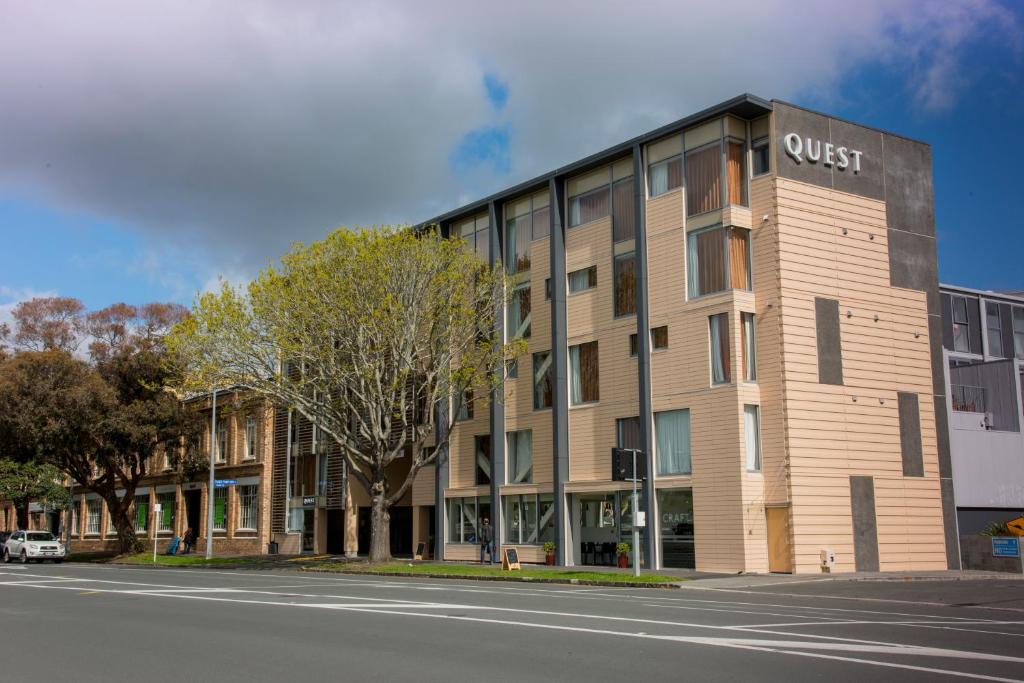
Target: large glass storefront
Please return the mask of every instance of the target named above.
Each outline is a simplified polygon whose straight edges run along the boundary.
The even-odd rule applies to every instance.
[[[573,532],[575,539],[573,551],[576,564],[589,565],[614,565],[617,561],[616,545],[621,542],[632,544],[633,522],[632,491],[617,491],[619,492],[578,494],[574,496],[574,504],[576,515],[573,525]],[[646,529],[640,528],[640,544],[642,549],[646,543]],[[641,497],[641,510],[643,502]]]
[[[695,556],[692,489],[688,488],[678,489],[658,489],[657,494],[659,526],[661,542],[661,565],[666,568],[695,568]]]

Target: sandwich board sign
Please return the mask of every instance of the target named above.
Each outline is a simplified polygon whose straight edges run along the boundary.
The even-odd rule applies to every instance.
[[[415,560],[423,560],[424,558],[426,547],[426,543],[420,540],[417,545],[414,557]]]
[[[518,556],[516,548],[512,547],[506,547],[502,549],[502,569],[510,571],[515,570],[521,570],[520,562]]]

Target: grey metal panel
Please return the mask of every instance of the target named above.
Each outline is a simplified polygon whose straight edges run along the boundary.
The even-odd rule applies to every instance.
[[[940,489],[944,527],[944,536],[948,570],[961,570],[961,559],[959,549],[959,539],[953,482],[951,478],[940,478]]]
[[[933,386],[931,394],[945,394],[945,359],[944,357],[941,338],[943,334],[943,319],[936,315],[928,315],[929,347]]]
[[[636,273],[638,364],[639,412],[641,446],[647,460],[647,475],[643,486],[644,506],[648,522],[644,536],[647,542],[643,552],[648,569],[655,566],[657,535],[660,526],[655,522],[655,491],[653,474],[655,464],[652,428],[653,421],[651,395],[650,358],[651,348],[648,299],[648,264],[646,234],[646,186],[641,145],[634,145],[633,153]]]
[[[1005,356],[1013,357],[1014,353],[1014,340],[1013,327],[1012,308],[1010,304],[1004,303],[999,303],[998,307],[1000,319],[1002,342],[1003,351]]]
[[[917,393],[897,392],[900,435],[903,476],[924,477],[924,472],[921,433],[919,399]]]
[[[565,533],[567,514],[566,508],[565,487],[569,477],[567,334],[565,251],[565,179],[552,177],[549,182],[551,309],[551,345],[553,392],[552,425],[552,446],[554,490],[556,561],[557,565],[565,565],[568,557]]]
[[[934,197],[932,183],[932,163],[930,146],[894,135],[886,134],[884,140],[885,192],[887,222],[890,229],[903,231],[926,236],[935,237]]]
[[[860,171],[855,174],[852,162],[843,170],[834,165],[832,175],[834,189],[879,200],[885,199],[885,191],[883,161],[883,138],[881,132],[852,123],[830,118],[830,131],[831,143],[837,147],[844,147],[862,152],[859,159]]]
[[[506,445],[505,432],[505,409],[503,397],[503,389],[491,390],[489,412],[489,421],[491,440],[492,468],[491,475],[491,506],[493,538],[496,549],[501,547],[501,535],[503,528],[503,512],[500,494],[500,487],[505,481],[505,449]],[[492,200],[488,206],[490,229],[490,263],[492,267],[502,267],[504,262],[503,255],[504,249],[503,212],[501,207]],[[495,318],[495,327],[500,339],[504,339],[505,315],[504,302],[498,302]],[[504,373],[503,363],[493,370],[498,373]]]
[[[787,155],[783,139],[788,133],[798,133],[803,139],[808,137],[824,142],[830,140],[829,117],[820,114],[777,102],[775,106],[775,167],[779,176],[828,188],[832,188],[832,170],[821,163],[812,163],[806,159],[799,164]]]
[[[815,307],[819,383],[838,385],[843,385],[843,374],[838,301],[833,299],[815,298]]]
[[[888,229],[888,247],[890,267],[890,282],[892,286],[923,291],[928,294],[928,313],[937,315],[941,314],[938,296],[936,249],[935,238],[904,231]]]
[[[1014,359],[1006,359],[950,368],[950,384],[955,385],[962,385],[985,388],[985,410],[992,414],[992,429],[1001,431],[1020,432],[1019,418],[1020,412],[1016,381],[1016,368]]]
[[[950,351],[954,351],[953,330],[952,301],[950,294],[946,293],[940,294],[941,306],[942,330],[941,330],[943,346]]]
[[[850,476],[850,493],[854,543],[855,567],[857,571],[879,571],[879,558],[873,477],[868,476]]]
[[[933,396],[939,472],[940,478],[947,478],[952,476],[951,454],[948,407],[945,394],[937,394]]]

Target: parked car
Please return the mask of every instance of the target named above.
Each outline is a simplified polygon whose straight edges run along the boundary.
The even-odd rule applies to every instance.
[[[66,556],[65,546],[48,531],[23,531],[18,530],[12,533],[3,546],[3,562],[8,563],[17,558],[23,565],[32,560],[38,561],[49,560],[60,564]]]

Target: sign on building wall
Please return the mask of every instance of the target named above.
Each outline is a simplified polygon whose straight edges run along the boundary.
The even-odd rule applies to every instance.
[[[802,136],[794,132],[790,132],[784,136],[783,141],[786,154],[798,164],[806,162],[814,164],[819,163],[826,167],[834,167],[840,170],[851,168],[854,174],[859,174],[861,170],[861,158],[864,152],[841,145],[837,145],[807,136]]]
[[[992,553],[994,557],[1002,557],[1015,558],[1020,557],[1020,547],[1018,538],[1014,537],[992,537],[991,541],[992,545]]]

